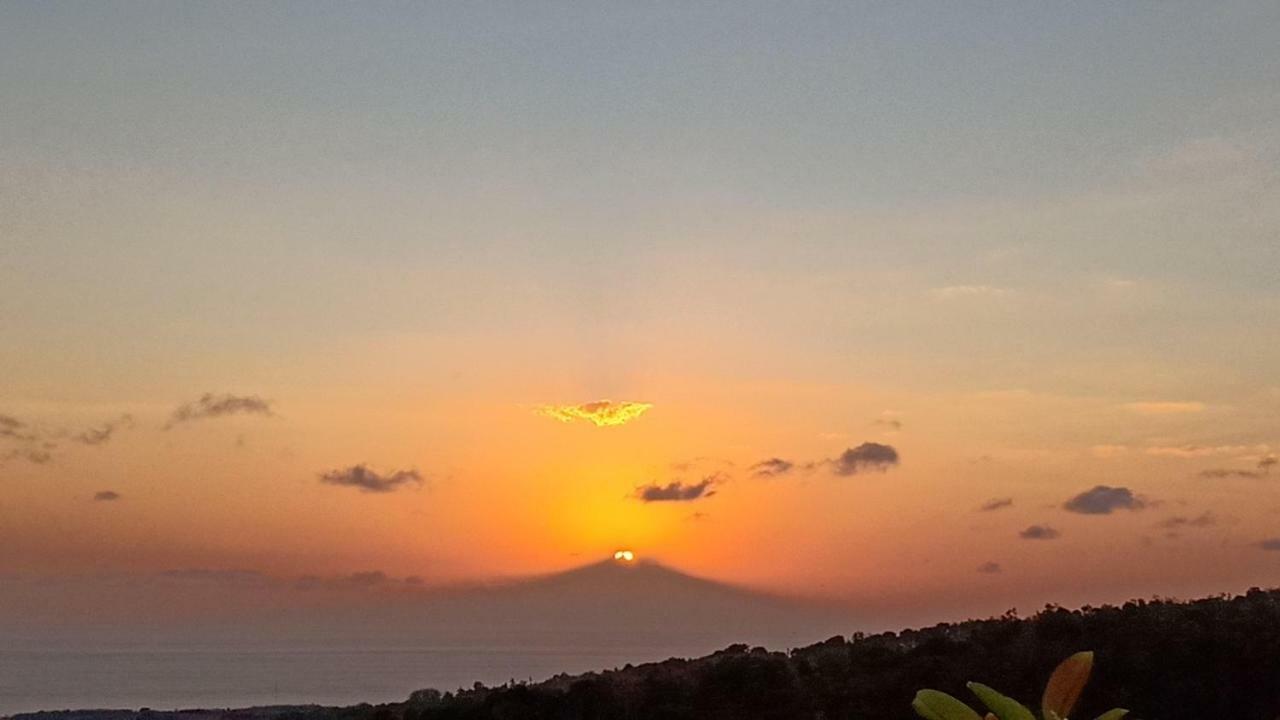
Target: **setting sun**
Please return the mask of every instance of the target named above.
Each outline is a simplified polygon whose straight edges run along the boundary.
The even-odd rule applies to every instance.
[[[613,557],[617,561],[626,563],[633,562],[635,558],[635,554],[630,550],[619,550],[614,553]]]

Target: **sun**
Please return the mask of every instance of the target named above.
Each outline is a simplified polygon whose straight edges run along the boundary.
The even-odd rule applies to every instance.
[[[614,560],[623,563],[629,563],[635,561],[635,555],[632,550],[623,549],[615,552],[613,556]]]

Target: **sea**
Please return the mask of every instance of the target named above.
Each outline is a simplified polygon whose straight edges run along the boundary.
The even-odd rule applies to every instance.
[[[40,710],[81,709],[154,709],[229,708],[285,704],[342,705],[402,701],[414,690],[431,687],[444,691],[470,687],[477,681],[491,686],[511,681],[542,680],[563,672],[578,673],[664,659],[675,653],[654,648],[479,648],[399,647],[387,649],[191,650],[164,649],[82,650],[0,649],[0,717]]]

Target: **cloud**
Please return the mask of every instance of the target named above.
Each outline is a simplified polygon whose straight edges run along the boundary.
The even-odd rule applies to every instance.
[[[1206,407],[1204,403],[1196,401],[1144,401],[1127,403],[1123,407],[1132,412],[1143,415],[1163,415],[1197,413],[1202,412]]]
[[[270,578],[258,572],[250,570],[228,569],[186,568],[167,570],[157,573],[156,577],[167,581],[196,584],[221,585],[262,585],[270,582]]]
[[[1090,452],[1096,457],[1103,458],[1110,458],[1119,456],[1128,452],[1129,448],[1123,445],[1103,444],[1101,445],[1095,445],[1090,448]]]
[[[831,461],[834,473],[841,476],[853,475],[865,470],[886,471],[891,467],[899,464],[899,453],[891,446],[873,442],[865,442],[855,448],[846,449],[839,457]]]
[[[1193,458],[1206,456],[1247,452],[1252,449],[1247,446],[1204,446],[1192,444],[1177,446],[1148,446],[1144,451],[1147,455],[1186,458]]]
[[[714,485],[721,480],[721,475],[713,475],[703,478],[699,483],[687,484],[682,481],[673,481],[664,486],[655,483],[637,488],[634,495],[638,499],[645,503],[656,502],[687,502],[709,497],[715,494]]]
[[[1256,479],[1268,476],[1271,469],[1278,461],[1274,455],[1266,455],[1259,460],[1256,465],[1257,470],[1241,469],[1224,469],[1220,468],[1208,469],[1200,471],[1199,476],[1204,478],[1217,479],[1235,477]]]
[[[34,434],[29,430],[29,426],[25,423],[11,416],[0,414],[0,438],[4,438],[21,441],[31,441],[36,439]]]
[[[256,415],[267,417],[275,416],[270,402],[255,395],[239,396],[228,394],[215,395],[211,393],[205,393],[198,400],[181,405],[173,412],[169,421],[163,428],[167,430],[179,424],[202,419],[216,418],[235,414]]]
[[[997,574],[1002,572],[1003,570],[1000,564],[995,562],[986,562],[977,567],[977,572],[984,574]]]
[[[794,463],[778,457],[773,457],[751,465],[748,469],[753,476],[762,477],[774,477],[786,474],[795,468]]]
[[[1030,540],[1048,540],[1060,537],[1060,532],[1052,527],[1040,525],[1032,525],[1023,530],[1019,533],[1019,537]]]
[[[133,426],[132,416],[125,414],[115,419],[75,434],[65,429],[34,426],[12,416],[0,414],[0,439],[13,443],[8,451],[0,454],[0,464],[17,458],[36,464],[45,464],[54,460],[54,454],[68,438],[72,441],[90,446],[105,444],[120,429]]]
[[[1203,478],[1214,479],[1221,479],[1233,477],[1248,478],[1254,479],[1263,477],[1266,473],[1254,470],[1238,469],[1211,468],[1200,471],[1198,475]]]
[[[320,474],[320,482],[339,486],[354,487],[363,492],[378,493],[392,492],[402,486],[411,483],[421,484],[425,481],[417,469],[394,471],[384,475],[372,470],[364,464],[358,464],[347,468],[328,471]]]
[[[1128,488],[1099,485],[1068,500],[1063,506],[1066,511],[1083,514],[1109,514],[1116,510],[1139,510],[1146,507],[1146,502],[1132,493]]]
[[[125,414],[115,420],[106,422],[99,426],[87,429],[73,436],[73,440],[86,445],[99,445],[108,442],[117,430],[132,427],[134,423],[131,415]]]
[[[617,402],[609,400],[601,400],[577,405],[542,406],[536,410],[540,414],[566,423],[581,420],[589,422],[599,427],[621,426],[638,418],[653,406],[652,404],[639,402]]]
[[[1205,512],[1200,515],[1192,517],[1182,516],[1173,516],[1159,523],[1158,527],[1170,529],[1188,527],[1198,528],[1209,527],[1217,524],[1217,519],[1209,512]]]
[[[1013,290],[986,285],[954,285],[935,288],[931,291],[935,298],[943,300],[967,298],[1002,298],[1012,294]]]
[[[1272,538],[1263,540],[1257,543],[1257,546],[1263,550],[1270,551],[1280,551],[1280,538]]]
[[[903,428],[904,424],[900,418],[898,412],[891,410],[886,410],[881,413],[880,417],[872,421],[870,425],[888,428],[889,431],[897,431]]]
[[[118,493],[111,490],[103,490],[94,494],[93,499],[95,501],[116,501],[121,499],[123,497]]]
[[[982,512],[989,512],[1013,506],[1014,502],[1012,498],[997,498],[989,500],[981,505],[978,510]]]
[[[394,580],[382,571],[364,571],[336,577],[322,577],[314,575],[305,575],[297,579],[293,586],[299,590],[313,590],[317,589],[336,590],[347,590],[351,589],[362,590],[391,584]],[[403,582],[413,585],[421,585],[421,578],[415,578],[417,582],[412,582],[407,577]]]
[[[50,451],[47,449],[28,447],[24,447],[11,450],[0,456],[0,464],[15,459],[22,459],[35,464],[46,464],[52,461],[53,457]],[[50,449],[57,446],[48,445]]]

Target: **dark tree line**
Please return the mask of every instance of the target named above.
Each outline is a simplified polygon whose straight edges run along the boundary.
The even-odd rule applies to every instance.
[[[963,683],[975,679],[1034,705],[1056,663],[1080,649],[1096,651],[1095,671],[1075,716],[1087,719],[1118,705],[1147,720],[1273,720],[1280,716],[1280,591],[1253,590],[1243,596],[1186,602],[1145,601],[1073,611],[1051,606],[1031,618],[1004,617],[868,636],[838,637],[784,654],[738,645],[697,660],[675,660],[542,682],[446,693],[421,692],[404,705],[382,709],[407,720],[622,720],[839,719],[886,720],[915,718],[909,704],[916,690],[930,686],[969,699]]]
[[[333,707],[258,708],[235,711],[35,713],[20,720],[734,720],[905,720],[915,717],[909,705],[916,691],[929,686],[972,701],[964,685],[969,679],[984,683],[1035,707],[1046,680],[1060,661],[1079,650],[1095,650],[1094,672],[1074,717],[1088,719],[1111,707],[1125,707],[1144,720],[1277,720],[1280,716],[1280,590],[1252,590],[1245,595],[1187,602],[1145,601],[1071,611],[1052,605],[1031,618],[1001,617],[870,636],[837,637],[786,653],[738,645],[696,660],[679,659],[578,676],[559,676],[545,682],[447,692],[423,689],[403,703]]]

